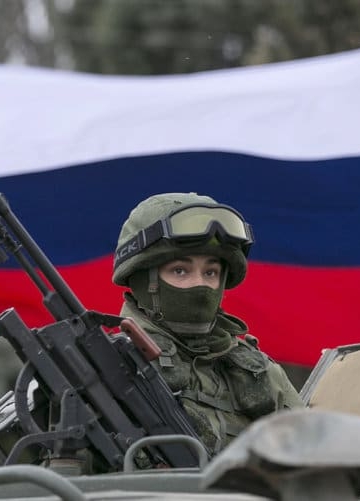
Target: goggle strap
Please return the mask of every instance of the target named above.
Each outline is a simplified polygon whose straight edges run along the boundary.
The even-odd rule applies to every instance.
[[[119,266],[123,262],[129,259],[162,238],[163,238],[164,234],[162,221],[159,220],[147,228],[139,232],[136,236],[129,240],[121,247],[117,250],[116,255],[115,268]]]
[[[142,249],[148,247],[165,236],[164,231],[163,222],[162,220],[158,220],[158,221],[151,225],[141,232],[142,234]]]

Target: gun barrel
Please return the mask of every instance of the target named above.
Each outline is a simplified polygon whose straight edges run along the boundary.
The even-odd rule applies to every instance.
[[[43,301],[57,322],[38,329],[29,330],[14,309],[6,310],[0,317],[0,334],[12,344],[20,359],[32,366],[38,383],[51,404],[56,408],[60,407],[58,423],[56,413],[49,413],[48,421],[59,433],[67,432],[74,425],[84,427],[86,438],[111,466],[121,466],[123,456],[130,444],[146,435],[166,436],[176,434],[186,435],[198,439],[185,411],[151,361],[161,354],[160,347],[130,318],[122,318],[86,310],[56,269],[11,210],[5,196],[0,193],[0,244],[13,255],[43,293]],[[160,443],[147,451],[155,464],[164,462],[175,467],[196,466],[198,462],[197,454],[185,443]],[[60,435],[50,437],[43,430],[39,435],[57,442],[53,447],[54,456],[85,446],[82,441],[72,441],[73,437]],[[118,324],[127,336],[108,337],[102,327]],[[16,401],[22,403],[21,394],[22,384],[18,384],[15,390]],[[21,425],[26,432],[26,422],[23,418]]]
[[[14,234],[19,240],[23,248],[27,251],[29,255],[41,270],[51,285],[60,295],[62,299],[69,308],[72,313],[80,315],[86,312],[85,308],[66,283],[44,253],[36,243],[12,211],[8,202],[4,194],[0,193],[0,215]]]

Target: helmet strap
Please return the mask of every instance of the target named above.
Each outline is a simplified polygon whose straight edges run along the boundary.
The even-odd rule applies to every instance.
[[[151,312],[151,316],[154,320],[158,320],[162,319],[163,315],[162,316],[160,305],[159,284],[158,267],[150,267],[149,270],[149,282],[148,291],[151,296],[152,304],[153,307]]]
[[[222,290],[224,290],[226,285],[227,279],[228,278],[229,266],[224,260],[222,263],[222,268],[221,285]]]

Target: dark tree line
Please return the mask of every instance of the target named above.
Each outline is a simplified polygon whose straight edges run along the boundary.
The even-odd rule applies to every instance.
[[[18,61],[31,65],[53,67],[105,74],[158,74],[181,73],[259,64],[307,57],[343,51],[360,47],[360,0],[142,0],[0,0],[1,11],[0,22],[0,61]]]

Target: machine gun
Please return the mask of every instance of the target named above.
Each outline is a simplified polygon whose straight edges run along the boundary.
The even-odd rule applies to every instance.
[[[22,431],[22,436],[4,456],[4,465],[14,464],[28,447],[41,447],[51,459],[76,458],[79,450],[89,448],[99,455],[110,471],[117,471],[123,468],[125,454],[131,445],[140,440],[150,439],[143,450],[152,467],[190,467],[199,466],[199,451],[205,451],[185,411],[151,361],[158,357],[161,351],[148,335],[131,319],[87,310],[82,304],[12,211],[4,195],[0,193],[0,258],[5,259],[9,253],[14,256],[41,292],[44,304],[56,321],[41,328],[28,328],[13,307],[0,313],[0,335],[9,341],[24,364],[18,376],[13,394],[15,411],[8,427],[16,420]],[[29,386],[35,379],[50,405],[45,431],[34,417],[34,402],[29,403]],[[121,333],[113,338],[106,333],[104,327],[112,328],[119,325]]]

